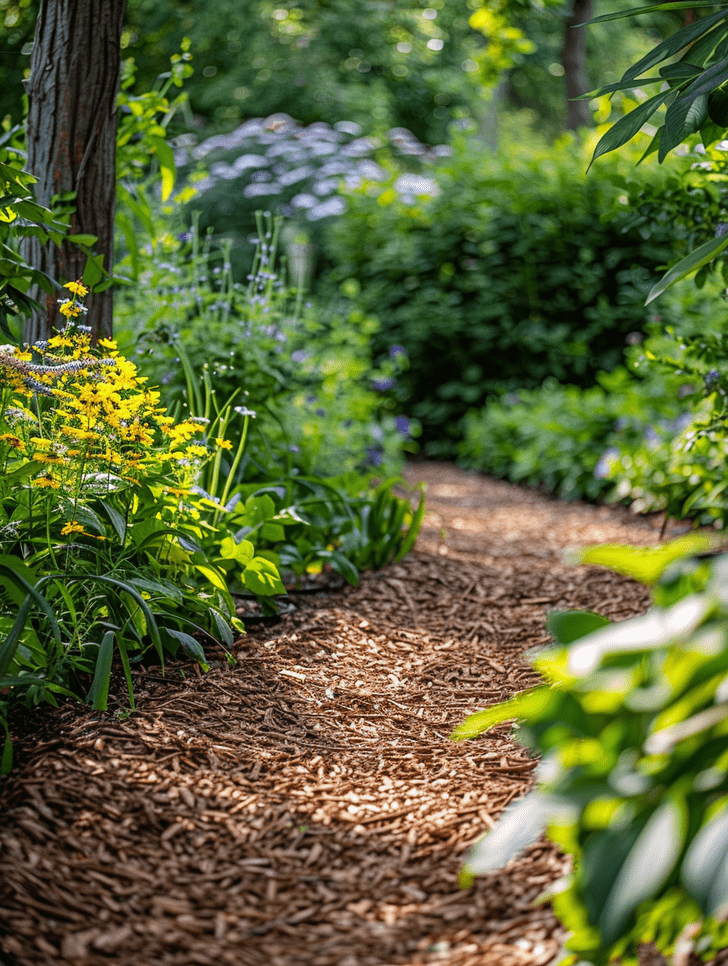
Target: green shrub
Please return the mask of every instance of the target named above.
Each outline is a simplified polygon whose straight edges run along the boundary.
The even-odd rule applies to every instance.
[[[330,228],[328,248],[335,265],[326,282],[354,298],[365,312],[376,314],[382,325],[373,345],[378,352],[395,342],[407,349],[411,364],[404,378],[412,414],[424,424],[428,453],[449,452],[462,415],[492,394],[539,386],[548,377],[582,386],[593,383],[596,373],[619,365],[627,336],[644,328],[648,316],[643,303],[657,270],[695,237],[686,217],[678,221],[671,216],[679,206],[708,220],[719,210],[713,188],[702,183],[698,175],[676,176],[688,163],[676,161],[652,189],[643,212],[630,206],[631,182],[642,181],[623,160],[604,161],[585,179],[586,155],[574,138],[566,138],[551,148],[508,142],[495,153],[486,153],[464,134],[455,139],[453,154],[432,169],[438,192],[430,198],[430,183],[404,196],[395,189],[395,176],[386,184],[367,184],[350,194],[348,213]],[[666,198],[663,212],[660,208],[661,190]]]
[[[157,247],[158,262],[149,262],[140,277],[143,285],[127,292],[117,306],[116,323],[120,340],[137,344],[137,351],[152,385],[158,385],[166,404],[209,416],[202,402],[206,382],[217,401],[230,400],[254,413],[244,457],[237,472],[236,482],[269,480],[292,474],[326,477],[377,466],[386,476],[398,472],[417,426],[394,414],[393,388],[407,357],[396,351],[374,367],[369,343],[379,324],[355,309],[341,314],[292,297],[276,273],[277,229],[270,220],[262,227],[262,239],[249,286],[233,282],[224,251],[216,264],[213,253],[194,230],[183,244],[172,234],[161,235]]]
[[[649,427],[658,423],[668,424],[676,420],[684,407],[678,395],[684,381],[675,376],[665,380],[641,380],[634,377],[622,366],[609,373],[598,373],[597,385],[587,388],[559,384],[552,378],[536,389],[519,391],[491,399],[481,411],[470,411],[463,423],[464,437],[457,447],[459,464],[516,482],[539,487],[562,498],[594,500],[608,498],[615,488],[611,470],[618,458],[639,448]]]
[[[615,625],[592,612],[552,613],[547,624],[558,644],[531,656],[533,665],[546,679],[546,683],[468,718],[452,737],[470,738],[501,722],[519,718],[518,740],[542,756],[535,790],[505,811],[499,823],[475,847],[465,867],[465,879],[499,868],[546,829],[548,836],[575,859],[572,871],[551,897],[556,913],[568,930],[569,963],[591,963],[603,966],[617,958],[626,966],[637,966],[637,944],[654,942],[663,953],[671,954],[680,935],[693,935],[694,950],[707,958],[728,946],[728,832],[728,555],[685,558],[712,546],[708,537],[692,536],[658,548],[597,547],[583,554],[583,563],[608,565],[654,586],[654,607],[645,615]]]

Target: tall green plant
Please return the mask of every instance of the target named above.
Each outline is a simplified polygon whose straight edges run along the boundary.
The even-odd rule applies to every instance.
[[[691,536],[658,548],[596,547],[581,554],[584,563],[605,565],[654,586],[654,605],[646,615],[616,624],[593,612],[572,611],[551,613],[547,625],[557,645],[531,654],[531,662],[547,682],[470,717],[452,734],[456,740],[471,738],[515,717],[521,724],[516,738],[542,757],[535,790],[507,809],[493,830],[474,847],[464,870],[465,880],[501,867],[543,831],[574,859],[573,870],[551,895],[555,911],[569,931],[566,963],[637,966],[639,944],[653,942],[667,955],[672,955],[679,940],[690,937],[693,950],[706,959],[728,945],[728,610],[728,556],[690,557],[715,545],[709,536]]]

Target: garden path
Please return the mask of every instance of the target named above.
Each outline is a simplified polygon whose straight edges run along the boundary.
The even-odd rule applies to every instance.
[[[193,966],[421,966],[545,966],[558,952],[561,932],[549,908],[531,903],[563,871],[563,858],[545,841],[532,847],[505,871],[480,878],[469,889],[458,889],[458,872],[474,840],[531,781],[534,762],[510,739],[507,725],[471,742],[451,743],[447,735],[469,712],[523,688],[534,680],[522,652],[547,640],[543,618],[549,608],[590,608],[622,620],[646,609],[645,589],[600,568],[567,566],[563,548],[606,541],[656,543],[659,523],[633,517],[624,509],[555,502],[533,492],[436,464],[420,463],[408,467],[408,479],[428,483],[428,512],[416,551],[397,565],[364,577],[359,589],[297,597],[297,609],[275,626],[255,626],[235,647],[235,668],[218,659],[204,677],[189,665],[138,671],[136,712],[127,717],[71,705],[30,715],[18,725],[16,769],[0,786],[0,961],[11,966]]]

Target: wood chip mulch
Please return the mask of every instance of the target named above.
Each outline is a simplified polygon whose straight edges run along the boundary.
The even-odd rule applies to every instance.
[[[275,625],[258,624],[235,646],[236,666],[217,660],[206,676],[187,664],[136,672],[137,711],[125,717],[122,702],[106,714],[71,704],[30,713],[17,721],[16,768],[0,786],[0,961],[8,966],[102,966],[422,966],[545,966],[557,956],[563,935],[548,905],[532,903],[566,868],[562,855],[543,840],[501,872],[480,878],[469,888],[458,887],[458,874],[472,844],[508,803],[529,789],[535,763],[502,726],[472,742],[452,743],[447,736],[466,715],[535,682],[523,650],[547,642],[543,619],[550,608],[587,607],[619,620],[644,612],[649,596],[641,586],[598,568],[568,566],[563,549],[597,542],[657,543],[660,521],[639,520],[621,509],[557,503],[534,493],[437,464],[410,466],[409,479],[428,482],[428,514],[416,551],[398,565],[364,577],[359,588],[293,597],[294,609]]]

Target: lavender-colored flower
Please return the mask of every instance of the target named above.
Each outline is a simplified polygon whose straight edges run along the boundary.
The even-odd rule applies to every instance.
[[[373,388],[380,392],[383,392],[393,388],[396,382],[395,378],[388,377],[373,380]]]
[[[406,350],[403,346],[399,345],[394,345],[390,347],[389,352],[390,357],[395,358],[399,356],[406,356],[407,354]]]
[[[717,369],[713,368],[708,372],[704,378],[705,387],[709,390],[719,381],[720,377],[720,373]]]
[[[374,448],[369,448],[367,451],[367,462],[375,466],[381,465],[383,461],[383,457],[381,451]]]
[[[409,419],[405,416],[399,415],[395,420],[395,424],[397,429],[403,436],[408,437],[410,429],[410,424]]]

